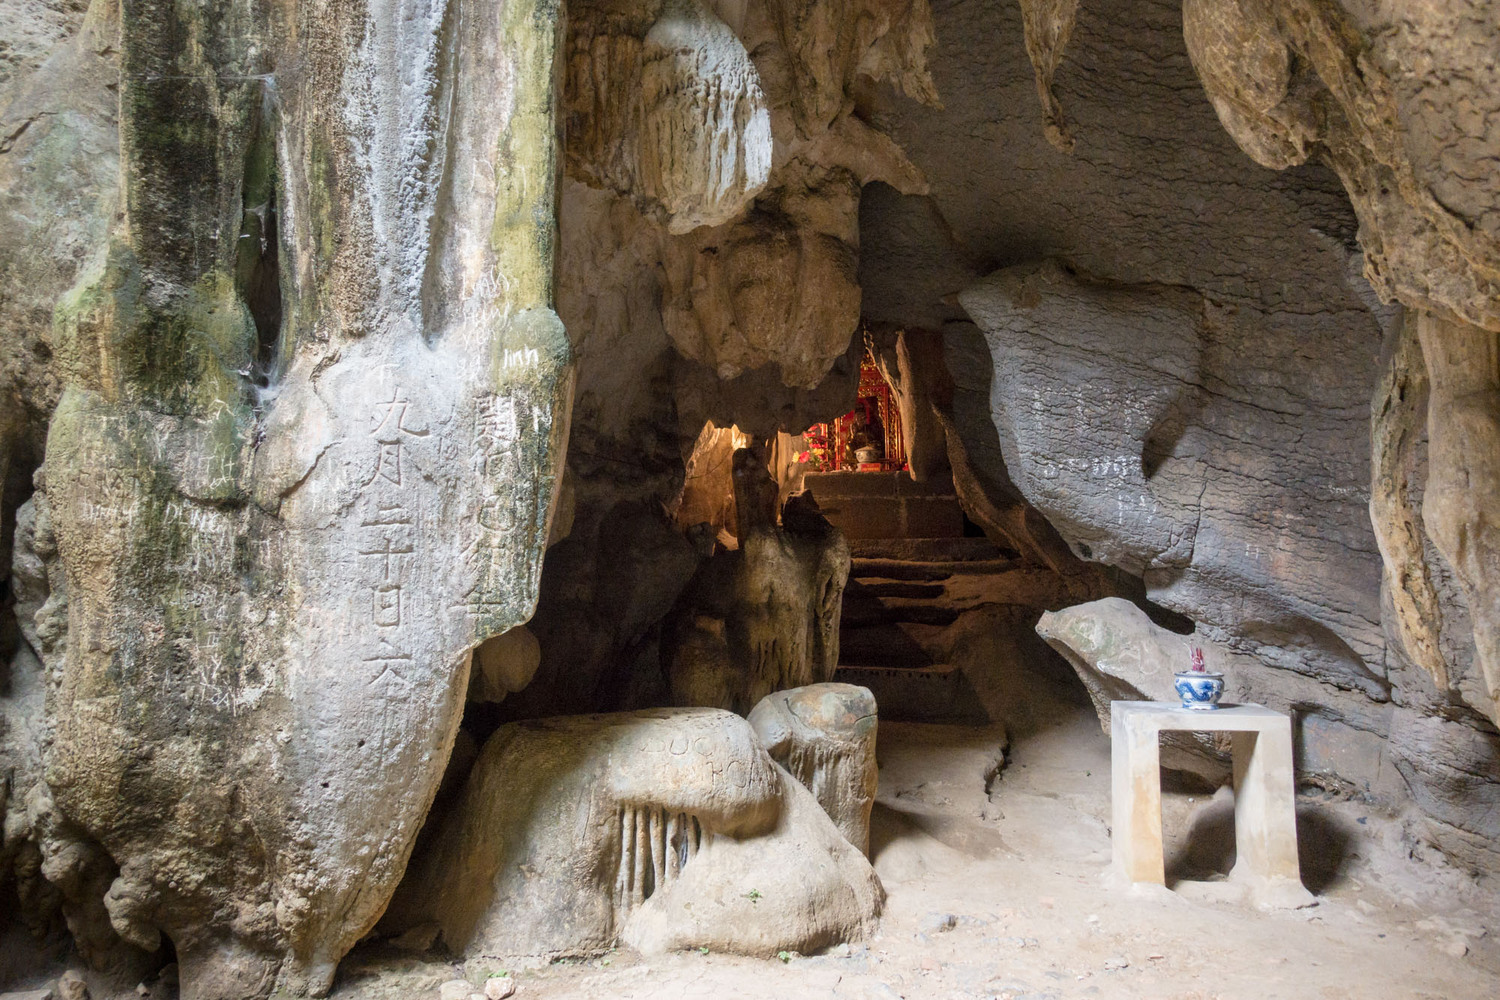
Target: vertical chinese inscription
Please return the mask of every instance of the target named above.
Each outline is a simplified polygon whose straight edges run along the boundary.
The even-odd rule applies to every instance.
[[[508,607],[516,597],[536,592],[537,561],[533,556],[543,543],[545,505],[550,498],[551,471],[546,465],[546,442],[551,432],[551,413],[547,406],[533,399],[531,386],[523,382],[506,393],[481,394],[475,404],[473,467],[480,485],[476,537],[466,551],[466,561],[474,586],[469,598],[470,611],[478,618],[502,618],[521,609]],[[537,351],[507,351],[506,368],[536,360]]]
[[[356,604],[356,623],[367,638],[364,662],[369,665],[368,684],[389,701],[407,692],[413,684],[408,674],[414,658],[405,635],[410,612],[404,590],[415,557],[412,497],[407,487],[406,446],[413,440],[427,437],[430,431],[415,417],[412,404],[398,385],[374,410],[369,438],[374,447],[369,476],[360,499],[358,549],[363,599]]]

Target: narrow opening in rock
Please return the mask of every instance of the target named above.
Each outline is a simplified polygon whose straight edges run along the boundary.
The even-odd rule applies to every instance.
[[[254,118],[252,137],[247,147],[243,187],[243,206],[236,271],[237,289],[249,312],[254,325],[255,337],[247,374],[258,402],[277,377],[283,317],[283,301],[280,278],[278,199],[278,167],[273,126],[275,115],[272,91],[268,84],[260,107]]]

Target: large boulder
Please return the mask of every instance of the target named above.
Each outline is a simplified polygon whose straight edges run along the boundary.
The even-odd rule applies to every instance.
[[[1043,614],[1035,630],[1072,665],[1091,697],[1103,730],[1108,735],[1111,700],[1180,701],[1174,690],[1174,672],[1188,669],[1191,648],[1202,649],[1207,669],[1225,674],[1225,702],[1256,702],[1291,715],[1299,779],[1397,804],[1408,794],[1397,772],[1389,743],[1392,723],[1390,706],[1270,665],[1199,634],[1181,635],[1155,624],[1140,607],[1120,598],[1109,598]],[[1194,735],[1163,734],[1163,764],[1170,768],[1192,773],[1217,784],[1228,777],[1227,741]]]
[[[1384,701],[1388,694],[1379,606],[1379,556],[1363,503],[1369,434],[1361,411],[1329,408],[1330,400],[1364,401],[1373,370],[1345,361],[1281,363],[1251,372],[1237,360],[1270,333],[1251,322],[1247,310],[1223,311],[1193,292],[1152,286],[1122,287],[1085,281],[1053,261],[999,271],[961,293],[960,299],[984,332],[995,362],[990,404],[1011,479],[1080,554],[1141,576],[1151,599],[1216,630],[1218,639],[1276,664]],[[1349,337],[1375,333],[1373,325]]]
[[[757,704],[746,718],[771,756],[812,793],[817,801],[849,843],[868,855],[870,818],[878,783],[876,755],[877,706],[869,689],[843,683],[823,683],[772,693]]]
[[[713,709],[681,709],[548,719],[504,725],[486,742],[460,798],[415,860],[380,929],[393,934],[436,925],[443,944],[457,954],[559,957],[602,952],[620,940],[649,953],[693,947],[768,956],[783,950],[808,951],[867,935],[880,911],[884,892],[866,860],[845,841],[808,791],[770,758],[745,719]]]

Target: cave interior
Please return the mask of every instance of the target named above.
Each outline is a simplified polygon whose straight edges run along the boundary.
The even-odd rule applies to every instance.
[[[187,1000],[785,996],[832,998],[1484,997],[1500,984],[1500,0],[657,0],[17,0],[0,21],[0,1000]],[[1164,884],[1130,883],[1112,861],[1112,702],[1177,702],[1193,669],[1222,679],[1222,703],[1261,705],[1289,719],[1297,891],[1271,892],[1238,865],[1236,803],[1259,806],[1223,732],[1169,732],[1159,740]]]

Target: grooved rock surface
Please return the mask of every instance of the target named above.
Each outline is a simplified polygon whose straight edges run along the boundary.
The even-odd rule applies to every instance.
[[[43,255],[36,294],[75,278],[51,311],[51,375],[60,387],[38,485],[51,525],[68,601],[66,635],[31,633],[50,671],[42,782],[27,790],[28,818],[49,879],[88,921],[75,930],[88,954],[123,944],[153,952],[170,936],[188,999],[327,992],[338,960],[374,923],[394,887],[438,785],[459,720],[471,648],[531,615],[569,407],[569,343],[551,306],[556,147],[551,68],[560,30],[554,6],[466,6],[458,28],[444,30],[447,2],[414,0],[344,7],[293,26],[222,2],[197,10],[123,4],[118,32],[90,44],[119,51],[121,217],[111,218],[106,251],[89,267],[62,268]],[[64,247],[87,246],[108,186],[90,187],[99,123],[84,115],[36,133],[14,163],[35,172],[50,144],[81,168],[79,198],[58,211]]]
[[[908,0],[829,0],[795,6],[714,4],[711,11],[749,54],[770,121],[771,161],[764,187],[732,217],[683,232],[642,176],[644,47],[656,24],[677,15],[653,0],[588,0],[570,5],[563,110],[567,124],[559,223],[558,309],[573,342],[578,374],[563,494],[571,498],[572,533],[549,553],[535,628],[542,645],[542,662],[532,686],[505,701],[499,718],[640,707],[670,699],[662,669],[665,623],[627,610],[670,607],[713,547],[713,536],[695,535],[698,549],[647,524],[641,510],[693,511],[694,499],[683,495],[684,467],[707,423],[763,440],[852,410],[859,367],[858,209],[863,184],[877,178],[899,190],[924,191],[924,179],[895,142],[856,113],[855,95],[884,79],[916,100],[935,101],[924,53],[932,38],[927,4]],[[706,78],[689,82],[686,63],[678,61],[683,85],[711,89]],[[629,601],[608,596],[622,585],[635,596]],[[816,73],[800,64],[815,58]]]
[[[1368,279],[1385,299],[1397,299],[1413,312],[1430,380],[1428,484],[1423,514],[1428,537],[1452,569],[1466,600],[1476,658],[1488,690],[1468,702],[1500,725],[1500,536],[1493,499],[1500,486],[1500,465],[1493,458],[1500,436],[1500,179],[1493,167],[1500,154],[1500,70],[1494,26],[1500,19],[1500,2],[1436,2],[1410,11],[1375,1],[1269,3],[1262,0],[1186,0],[1183,32],[1195,67],[1226,131],[1257,161],[1278,169],[1318,155],[1338,172],[1359,219]],[[1377,527],[1390,551],[1394,579],[1414,581],[1413,599],[1395,601],[1404,624],[1396,633],[1443,690],[1449,687],[1446,667],[1436,662],[1431,637],[1431,599],[1417,564],[1415,535],[1403,508],[1386,505],[1374,514],[1393,519]],[[1377,479],[1377,499],[1391,495]]]
[[[1490,440],[1500,420],[1493,392],[1494,239],[1496,95],[1493,3],[1400,5],[1239,0],[1127,0],[1081,5],[1051,84],[1075,145],[1071,157],[1050,146],[1022,21],[1040,11],[1060,27],[1063,5],[1030,4],[1026,14],[1000,1],[933,5],[944,57],[932,63],[944,110],[915,114],[876,92],[867,117],[912,154],[932,193],[913,198],[874,186],[861,199],[861,276],[867,318],[940,340],[951,391],[933,396],[961,496],[975,518],[1034,561],[1061,565],[1023,515],[1039,508],[1079,557],[1103,560],[1141,575],[1150,598],[1196,621],[1199,635],[1269,667],[1267,691],[1297,691],[1314,728],[1325,715],[1389,740],[1388,755],[1426,814],[1428,836],[1465,865],[1494,867],[1484,834],[1497,781],[1493,657],[1485,654],[1496,617]],[[1360,772],[1332,758],[1334,770],[1358,786]]]
[[[995,362],[990,407],[1012,480],[1083,557],[1101,560],[1143,578],[1150,599],[1207,624],[1238,648],[1338,687],[1361,691],[1377,702],[1387,697],[1378,591],[1380,563],[1363,503],[1368,418],[1363,406],[1330,407],[1336,398],[1362,402],[1373,368],[1369,354],[1373,323],[1323,331],[1326,343],[1343,341],[1335,362],[1299,357],[1297,332],[1282,332],[1247,306],[1232,310],[1180,288],[1087,284],[1052,262],[1003,270],[963,291],[959,299],[984,332]],[[1247,370],[1244,359],[1256,352],[1288,360]]]
[[[876,757],[877,705],[869,689],[849,684],[823,683],[775,692],[760,701],[746,718],[772,757],[811,792],[847,841],[868,856],[870,816],[878,782]]]
[[[481,751],[461,798],[414,864],[381,927],[391,933],[436,922],[448,947],[459,954],[557,957],[602,952],[620,939],[648,953],[696,947],[768,956],[782,950],[809,951],[867,934],[885,896],[865,858],[844,841],[811,794],[768,756],[748,722],[730,713],[708,709],[671,709],[513,723],[498,730]]]

